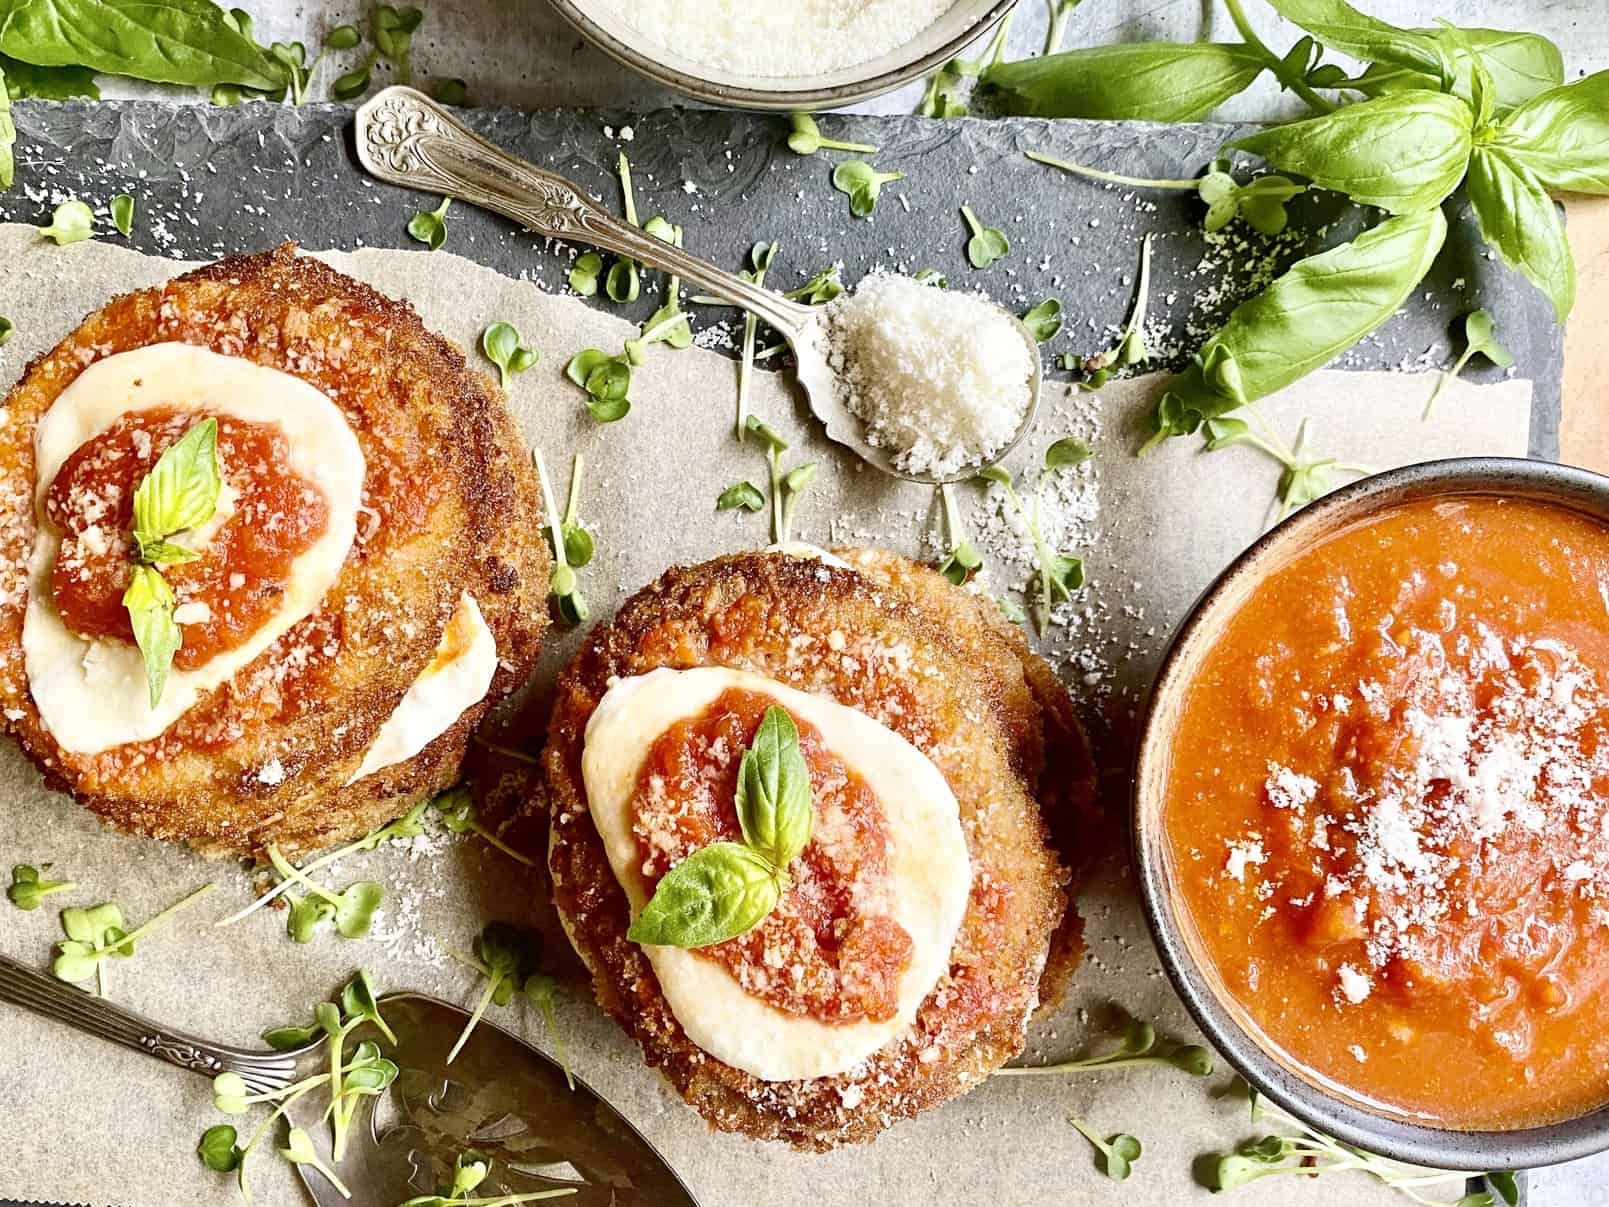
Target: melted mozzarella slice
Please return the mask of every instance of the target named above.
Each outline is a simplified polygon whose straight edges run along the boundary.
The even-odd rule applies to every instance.
[[[22,638],[29,685],[46,728],[66,751],[89,754],[158,736],[202,696],[229,679],[318,606],[337,576],[353,542],[366,465],[356,437],[339,408],[317,388],[276,369],[183,343],[166,342],[111,356],[88,367],[62,392],[35,431],[37,533],[29,564],[29,592]],[[157,708],[150,707],[142,658],[134,644],[81,638],[64,628],[51,597],[50,576],[62,540],[43,510],[46,494],[67,457],[127,413],[156,408],[228,414],[246,421],[278,424],[286,437],[294,470],[317,484],[328,502],[328,525],[318,541],[294,561],[279,609],[248,641],[192,670],[172,669]]]
[[[494,638],[474,598],[465,591],[444,630],[435,655],[379,731],[348,784],[381,769],[409,759],[453,725],[464,712],[486,696],[499,664]]]
[[[649,897],[641,872],[639,847],[631,829],[631,804],[642,765],[654,741],[675,721],[702,713],[724,691],[732,687],[765,694],[820,731],[830,749],[867,782],[885,811],[893,917],[914,941],[913,959],[900,980],[897,1013],[888,1021],[829,1024],[784,1012],[748,994],[721,964],[675,947],[644,945],[669,1006],[691,1040],[719,1060],[767,1081],[807,1079],[844,1073],[908,1029],[924,999],[948,968],[951,949],[967,905],[971,872],[957,801],[937,767],[913,745],[861,712],[756,675],[722,668],[663,669],[617,682],[603,697],[589,722],[584,742],[583,771],[590,812],[635,918]]]

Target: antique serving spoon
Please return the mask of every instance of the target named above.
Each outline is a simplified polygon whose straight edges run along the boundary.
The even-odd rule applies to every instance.
[[[976,464],[944,477],[908,473],[897,468],[891,451],[866,441],[862,423],[842,402],[823,346],[819,310],[786,299],[735,274],[724,271],[616,217],[564,178],[517,158],[466,128],[442,107],[414,89],[399,85],[384,89],[356,111],[356,150],[363,167],[383,181],[460,200],[504,215],[540,235],[586,243],[683,278],[762,319],[784,337],[795,355],[797,378],[813,413],[824,423],[827,434],[885,473],[911,481],[933,484],[973,477]],[[1031,352],[1030,398],[1017,431],[994,459],[1003,458],[1032,429],[1039,403],[1041,372],[1037,342],[1017,317],[1000,308],[1016,326]]]
[[[308,1092],[289,1109],[288,1118],[312,1139],[320,1160],[330,1165],[352,1193],[348,1200],[317,1171],[301,1163],[296,1168],[318,1207],[395,1207],[409,1198],[436,1193],[459,1155],[471,1150],[490,1158],[490,1173],[475,1193],[480,1197],[550,1190],[573,1190],[551,1202],[578,1207],[697,1207],[697,1202],[656,1150],[613,1107],[577,1078],[572,1089],[559,1065],[524,1040],[483,1019],[451,1066],[446,1057],[469,1016],[460,1008],[424,995],[401,992],[380,999],[381,1014],[398,1038],[393,1047],[371,1023],[353,1032],[353,1042],[373,1039],[400,1068],[395,1082],[381,1097],[362,1099],[341,1162],[332,1161],[323,1095]],[[0,955],[0,999],[208,1077],[234,1071],[254,1094],[277,1090],[324,1069],[311,1057],[323,1047],[322,1038],[291,1052],[267,1052],[216,1044],[175,1031]]]

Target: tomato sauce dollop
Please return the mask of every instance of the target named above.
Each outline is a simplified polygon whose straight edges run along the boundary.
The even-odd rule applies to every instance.
[[[876,795],[860,776],[832,753],[818,730],[794,716],[811,782],[815,820],[812,840],[787,870],[792,882],[771,914],[746,934],[695,951],[725,967],[746,991],[784,1012],[832,1023],[888,1020],[898,1012],[899,980],[913,957],[912,939],[893,917],[885,815]],[[655,740],[644,763],[632,803],[633,828],[649,893],[674,863],[715,841],[743,841],[734,803],[739,763],[772,699],[760,693],[729,688],[700,715],[678,721]]]
[[[197,560],[160,566],[181,605],[204,605],[181,614],[183,640],[173,662],[180,669],[196,669],[220,653],[239,647],[276,613],[294,562],[325,532],[329,504],[319,487],[293,469],[289,444],[278,425],[245,421],[219,413],[217,447],[223,489],[217,514],[194,532],[169,538],[199,553]],[[133,492],[165,450],[208,415],[160,408],[128,413],[74,451],[63,464],[45,497],[46,514],[63,536],[52,575],[53,600],[66,628],[79,636],[134,642],[130,619],[122,601],[132,566]]]
[[[1459,1128],[1520,1128],[1579,1115],[1609,1099],[1609,530],[1595,520],[1547,503],[1458,495],[1390,507],[1305,551],[1252,589],[1193,675],[1175,733],[1163,812],[1172,879],[1207,965],[1268,1040],[1310,1073],[1387,1112]]]

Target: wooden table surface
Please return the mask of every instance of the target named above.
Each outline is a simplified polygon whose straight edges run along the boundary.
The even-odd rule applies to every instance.
[[[1566,205],[1568,230],[1578,272],[1577,301],[1567,328],[1562,402],[1561,461],[1609,474],[1609,410],[1603,403],[1609,388],[1609,340],[1605,340],[1605,327],[1609,325],[1609,197],[1570,199]]]

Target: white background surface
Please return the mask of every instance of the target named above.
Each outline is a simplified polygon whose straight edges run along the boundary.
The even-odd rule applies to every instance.
[[[648,83],[589,46],[541,0],[419,0],[427,15],[415,42],[415,71],[421,78],[463,77],[473,103],[524,108],[595,107],[641,110],[679,102],[675,95]],[[1431,25],[1440,17],[1459,24],[1530,30],[1550,37],[1564,50],[1567,80],[1609,67],[1609,0],[1360,0],[1365,10],[1401,25]],[[1068,23],[1064,48],[1128,40],[1236,38],[1225,11],[1210,0],[1086,0]],[[243,0],[256,18],[260,40],[301,40],[316,48],[321,31],[348,20],[366,26],[367,1],[311,0],[304,4]],[[1532,1174],[1530,1202],[1536,1207],[1600,1207],[1609,1202],[1608,1158]],[[1294,111],[1266,77],[1220,112],[1226,118],[1254,120]],[[1038,0],[1022,0],[1009,41],[1010,58],[1039,52],[1046,27],[1046,6]],[[1296,37],[1255,0],[1250,0],[1248,14],[1277,50],[1287,48]],[[870,112],[910,112],[921,95],[919,83],[856,108]],[[327,66],[312,95],[322,98],[335,72]],[[104,89],[108,96],[127,94],[115,86]]]

